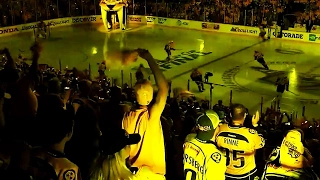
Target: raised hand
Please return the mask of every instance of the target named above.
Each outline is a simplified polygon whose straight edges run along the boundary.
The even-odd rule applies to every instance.
[[[34,53],[41,53],[42,49],[42,47],[39,42],[35,42],[30,48],[30,50]]]
[[[252,124],[253,126],[257,126],[260,119],[260,116],[259,111],[256,111],[255,115],[252,116]]]
[[[149,51],[145,49],[138,49],[137,51],[140,57],[146,60],[153,59],[153,58]]]

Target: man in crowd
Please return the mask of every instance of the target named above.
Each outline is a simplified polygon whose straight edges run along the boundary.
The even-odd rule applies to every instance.
[[[265,141],[263,137],[256,130],[249,128],[243,126],[245,119],[247,115],[247,109],[241,104],[235,104],[231,106],[231,111],[230,115],[232,118],[232,122],[229,124],[222,124],[217,131],[216,142],[219,148],[224,151],[227,158],[226,180],[253,180],[256,176],[257,169],[256,168],[255,157],[255,153],[257,149],[264,147]],[[258,126],[259,116],[258,110],[252,118],[252,125],[260,131]]]
[[[74,122],[72,116],[68,111],[64,110],[62,105],[57,104],[57,105],[46,106],[46,108],[43,108],[38,112],[37,117],[38,134],[41,139],[39,139],[39,144],[41,144],[41,147],[37,147],[31,150],[31,159],[41,160],[50,164],[55,171],[57,179],[70,180],[81,180],[80,172],[78,166],[76,165],[67,158],[65,154],[65,147],[67,142],[72,138],[73,132]],[[57,101],[62,100],[57,96],[54,97],[58,100],[54,100],[52,96],[52,98],[48,103]],[[32,175],[38,176],[38,170],[34,170]],[[33,169],[36,167],[31,165],[32,167],[29,169]],[[36,179],[38,177],[33,177]]]
[[[99,76],[100,78],[104,78],[105,76],[106,66],[104,60],[101,64],[97,64],[99,65],[98,70]]]
[[[169,88],[168,87],[168,83],[153,57],[147,50],[140,50],[138,55],[147,61],[154,76],[158,90],[155,100],[151,107],[148,107],[153,99],[153,90],[152,83],[147,80],[143,80],[136,83],[135,88],[136,97],[138,105],[137,107],[124,115],[122,124],[124,129],[130,134],[139,133],[142,140],[138,144],[130,146],[130,157],[129,157],[132,167],[136,167],[138,169],[137,176],[143,179],[148,179],[147,178],[155,180],[159,179],[163,180],[166,173],[164,140],[160,118],[165,107]],[[143,168],[149,168],[152,173],[144,174],[138,172],[145,172]]]
[[[209,180],[213,178],[216,180],[225,180],[226,163],[226,159],[222,152],[220,152],[213,141],[215,131],[219,124],[219,119],[218,115],[214,112],[210,112],[208,111],[198,117],[197,122],[197,133],[196,137],[188,141],[184,145],[184,171],[186,180]]]

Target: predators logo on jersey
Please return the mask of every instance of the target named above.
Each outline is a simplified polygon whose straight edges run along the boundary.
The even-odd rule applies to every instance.
[[[214,162],[219,163],[220,163],[222,155],[221,157],[221,153],[216,152],[212,154],[211,157]]]
[[[75,180],[76,178],[76,174],[74,170],[66,170],[68,171],[64,172],[64,176],[63,174],[64,180]]]

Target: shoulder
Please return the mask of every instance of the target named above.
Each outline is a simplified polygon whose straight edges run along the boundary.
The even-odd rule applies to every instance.
[[[246,128],[250,134],[254,134],[255,136],[255,134],[258,135],[258,132],[255,130],[250,128]]]
[[[135,110],[131,110],[130,112],[125,113],[122,122],[124,130],[125,129],[130,133],[131,131],[132,130],[137,129],[137,128],[141,130],[141,128],[144,129],[146,128],[146,124],[147,124],[149,119],[148,112],[148,111]],[[131,130],[129,130],[130,128]]]
[[[76,165],[66,158],[63,158],[64,162],[63,165],[64,165],[61,170],[59,176],[61,179],[66,180],[76,180],[80,178],[80,174],[78,166]]]
[[[192,134],[188,134],[185,139],[185,143],[186,142],[193,140],[196,136],[196,134],[194,133],[190,133]]]
[[[219,124],[218,129],[217,127],[217,132],[223,131],[229,129],[228,124]]]
[[[135,120],[140,118],[141,120],[141,117],[146,117],[148,116],[144,116],[148,114],[148,111],[146,110],[135,109],[131,109],[130,111],[125,113],[124,116],[124,120]]]
[[[68,169],[67,169],[63,171],[61,175],[62,175],[62,177],[60,176],[61,179],[66,180],[76,180],[80,178],[79,176],[80,176],[78,172],[78,169],[72,168]]]

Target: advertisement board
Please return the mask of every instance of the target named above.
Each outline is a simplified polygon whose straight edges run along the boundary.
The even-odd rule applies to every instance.
[[[282,33],[282,35],[281,39],[291,40],[296,41],[310,41],[308,40],[309,36],[308,38],[308,33],[292,31],[283,30]],[[280,34],[279,30],[277,33],[275,30],[272,30],[272,36],[270,37],[275,38],[277,38]]]
[[[220,32],[228,33],[237,34],[241,35],[258,36],[260,32],[260,29],[257,27],[242,26],[226,24],[220,24],[219,29]]]
[[[252,27],[248,27],[242,26],[244,27],[239,27],[233,26],[232,28],[231,26],[230,32],[240,33],[245,34],[253,34],[257,35],[259,31],[256,29],[250,28]]]
[[[148,16],[146,18],[147,24],[156,24],[158,19],[156,18],[158,17]]]
[[[146,24],[147,22],[147,16],[132,15],[128,16],[128,23],[136,24],[140,24],[141,23]]]
[[[159,17],[158,20],[158,24],[161,25],[166,25],[167,23],[167,18],[165,18]]]
[[[101,16],[79,16],[81,17],[64,18],[54,19],[43,21],[47,24],[50,24],[51,27],[56,27],[69,25],[73,24],[88,23],[102,23],[102,19]],[[23,32],[33,31],[36,27],[37,29],[37,24],[40,22],[33,22],[35,23],[21,24],[23,25],[4,27],[0,28],[0,36],[4,36],[11,35]]]
[[[10,27],[6,27],[0,28],[0,36],[3,36],[15,34],[20,32],[19,28],[16,26],[12,26]]]
[[[308,40],[309,42],[313,42],[320,43],[320,34],[315,34],[309,33],[308,36]]]
[[[94,16],[89,16],[91,17],[76,17],[72,18],[72,24],[81,23],[96,22],[97,22],[98,17]],[[65,17],[64,20],[67,20]],[[59,21],[57,20],[52,20],[55,21]]]
[[[202,23],[202,29],[205,30],[214,30],[218,31],[220,28],[220,24],[212,23],[208,23],[204,22],[206,23]]]
[[[181,19],[177,20],[176,21],[176,25],[179,26],[188,26],[189,24],[187,21],[183,20],[179,20]]]

